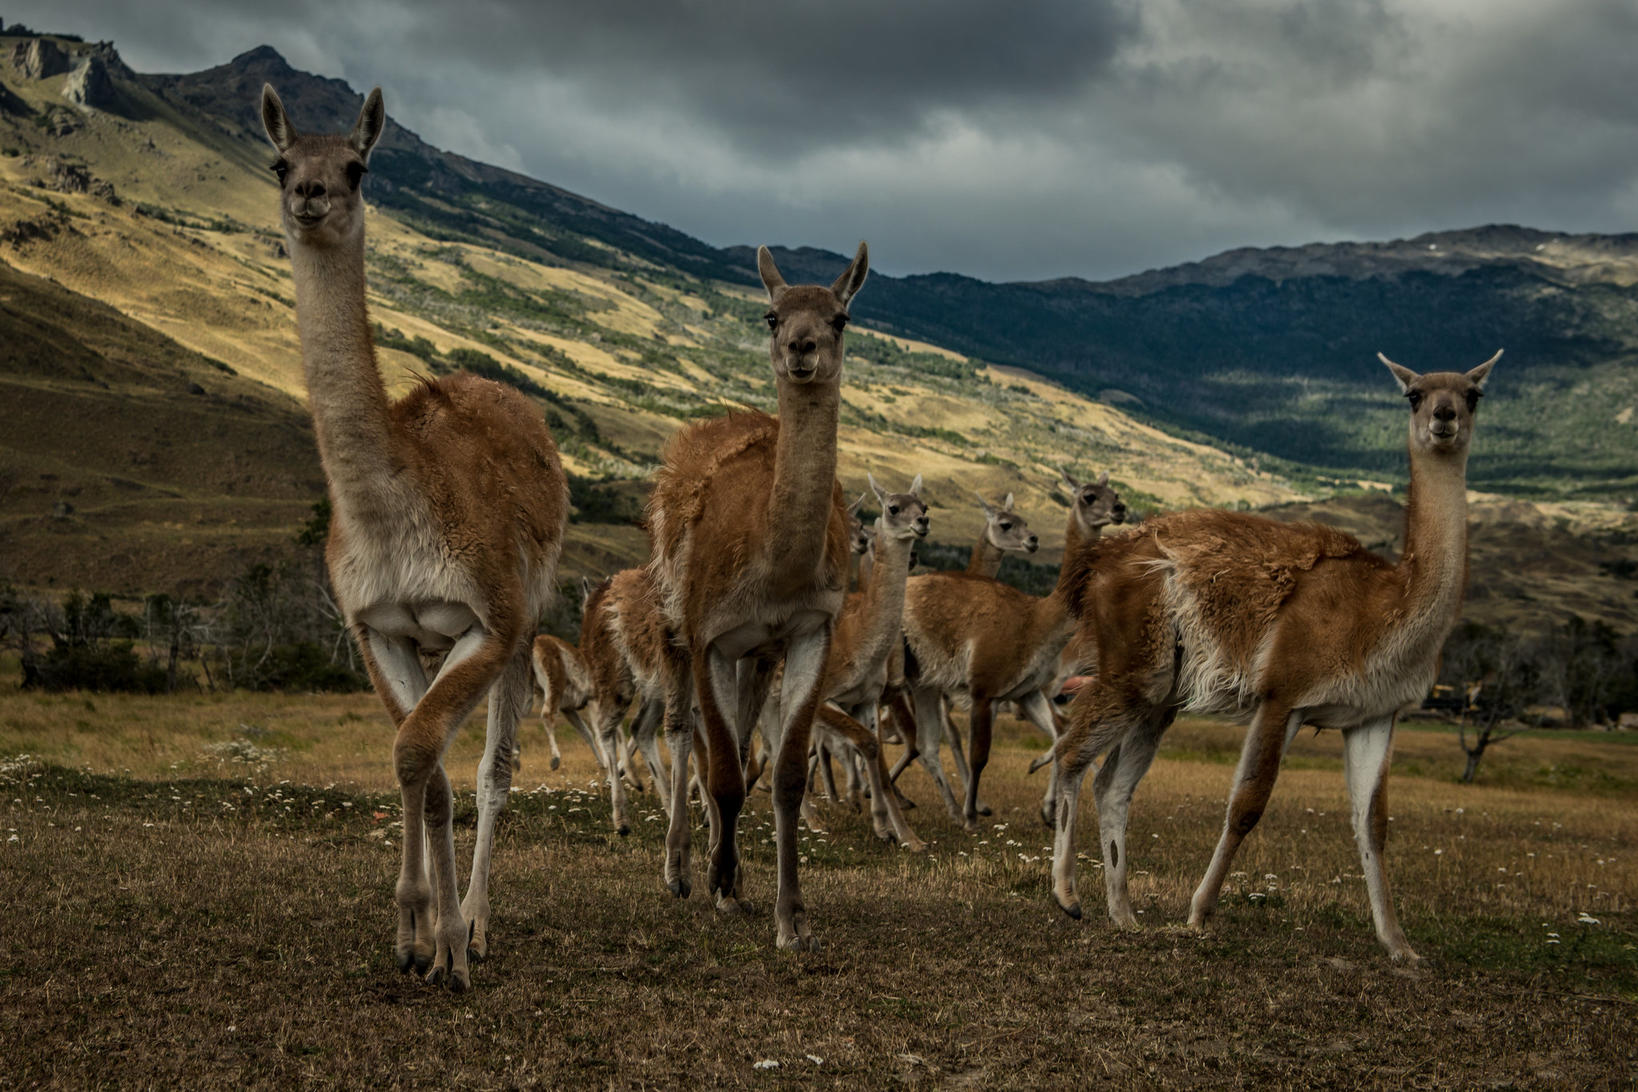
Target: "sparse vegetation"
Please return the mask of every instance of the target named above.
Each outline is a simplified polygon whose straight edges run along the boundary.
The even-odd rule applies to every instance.
[[[1638,997],[1637,827],[1623,801],[1638,788],[1638,745],[1521,737],[1495,762],[1503,787],[1454,785],[1459,755],[1443,731],[1405,730],[1398,740],[1389,853],[1404,922],[1429,965],[1405,973],[1377,951],[1350,833],[1335,738],[1301,738],[1208,934],[1193,937],[1178,926],[1222,820],[1221,799],[1238,751],[1239,729],[1207,720],[1177,724],[1134,811],[1131,838],[1144,854],[1133,890],[1145,929],[1121,934],[1095,915],[1072,923],[1049,904],[1045,834],[1033,816],[1037,786],[1021,773],[1036,741],[1024,726],[1005,720],[986,786],[998,813],[973,837],[927,806],[910,813],[930,851],[917,857],[874,843],[866,818],[821,802],[829,834],[802,833],[805,891],[824,950],[798,957],[772,949],[769,913],[723,918],[699,895],[679,903],[659,883],[663,817],[640,795],[632,837],[614,837],[588,752],[566,742],[565,768],[549,772],[539,724],[523,725],[521,773],[496,841],[493,958],[474,969],[475,993],[456,998],[399,975],[390,966],[398,808],[389,762],[356,758],[378,752],[387,720],[371,695],[142,697],[0,693],[0,797],[10,889],[18,906],[49,904],[0,977],[9,1072],[15,1082],[97,1083],[117,1052],[121,1081],[603,1085],[697,1083],[732,1087],[773,1083],[1079,1085],[1094,1074],[1161,1087],[1189,1083],[1352,1084],[1364,1073],[1466,1087],[1519,1080],[1521,1056],[1538,1082],[1598,1087],[1634,1063],[1625,1014]],[[744,817],[747,891],[754,901],[772,888],[768,797],[755,793]],[[454,745],[458,861],[470,844],[481,709]],[[428,1013],[444,1021],[447,1050],[424,1051]],[[904,788],[925,803],[932,787],[913,770]],[[1568,770],[1600,770],[1608,783],[1590,790]]]

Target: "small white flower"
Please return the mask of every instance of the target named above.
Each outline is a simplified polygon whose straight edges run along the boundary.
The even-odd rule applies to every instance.
[[[1596,925],[1600,924],[1599,920],[1593,917],[1583,910],[1579,915],[1577,920],[1579,924],[1588,925]]]
[[[765,1059],[755,1062],[752,1069],[759,1070],[772,1070],[780,1067],[781,1063],[773,1059]]]
[[[813,1054],[807,1054],[805,1057],[810,1061],[816,1065],[823,1065],[823,1058]]]

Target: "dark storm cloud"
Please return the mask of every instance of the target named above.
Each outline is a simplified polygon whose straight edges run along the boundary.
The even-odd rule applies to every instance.
[[[1638,219],[1638,101],[1624,76],[1638,50],[1638,7],[1629,0],[1245,0],[1232,4],[1161,0],[1034,4],[970,0],[910,5],[848,0],[825,4],[672,3],[360,2],[85,3],[13,0],[6,17],[115,40],[134,67],[149,71],[205,68],[266,41],[299,67],[386,89],[392,114],[435,144],[515,168],[721,243],[769,241],[847,249],[865,235],[882,270],[951,269],[987,277],[1110,276],[1235,246],[1398,235],[1498,220],[1575,230],[1627,231]]]
[[[444,50],[482,59],[482,65],[527,74],[544,70],[555,78],[598,87],[604,100],[642,111],[679,106],[753,157],[814,150],[827,145],[902,139],[924,128],[931,116],[997,104],[1059,103],[1085,92],[1135,29],[1135,19],[1103,0],[1024,4],[971,0],[909,5],[857,0],[792,5],[765,3],[507,3],[492,1],[476,9],[434,3],[403,35],[413,52],[431,54]]]

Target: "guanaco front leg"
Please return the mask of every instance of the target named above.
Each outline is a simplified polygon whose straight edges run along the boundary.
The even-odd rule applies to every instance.
[[[1353,826],[1378,937],[1394,960],[1415,962],[1421,959],[1410,946],[1397,920],[1383,866],[1383,855],[1387,832],[1386,786],[1392,747],[1394,718],[1390,715],[1344,731],[1344,767],[1351,801]]]

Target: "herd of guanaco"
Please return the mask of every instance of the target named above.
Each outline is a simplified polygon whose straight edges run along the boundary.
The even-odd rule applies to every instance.
[[[865,528],[836,478],[848,308],[869,274],[865,243],[830,285],[788,285],[766,247],[757,252],[779,413],[738,412],[685,427],[667,443],[645,512],[651,558],[586,589],[579,643],[535,635],[553,595],[570,509],[565,473],[539,408],[513,387],[462,373],[428,380],[390,401],[379,373],[366,308],[364,175],[387,118],[376,88],[348,134],[301,134],[269,85],[260,98],[293,274],[303,366],[333,513],[325,558],[335,595],[396,731],[392,756],[403,804],[396,961],[458,991],[489,947],[488,879],[496,818],[508,801],[518,730],[539,682],[548,726],[560,712],[582,732],[608,777],[615,825],[627,830],[624,778],[639,748],[669,818],[662,877],[679,898],[692,891],[690,785],[697,775],[708,823],[705,887],[725,913],[746,910],[736,822],[753,781],[767,778],[774,807],[777,877],[773,916],[780,947],[815,946],[798,878],[797,830],[814,770],[827,779],[835,755],[855,793],[867,795],[877,835],[919,849],[894,778],[919,760],[952,816],[970,829],[988,809],[979,794],[997,708],[1007,704],[1051,741],[1034,766],[1051,767],[1040,814],[1054,830],[1052,894],[1078,918],[1076,817],[1084,774],[1103,755],[1092,784],[1109,915],[1131,928],[1125,831],[1130,798],[1178,711],[1250,714],[1220,841],[1189,909],[1192,926],[1209,917],[1238,845],[1260,819],[1288,742],[1303,724],[1341,731],[1353,824],[1378,937],[1395,960],[1413,960],[1383,875],[1387,771],[1397,710],[1423,697],[1462,601],[1467,565],[1465,472],[1477,405],[1496,357],[1467,372],[1416,373],[1382,357],[1409,406],[1410,487],[1403,555],[1391,563],[1339,531],[1221,510],[1179,511],[1104,535],[1128,515],[1106,474],[1086,483],[1059,472],[1071,502],[1063,561],[1051,594],[1033,597],[995,579],[1002,555],[1039,546],[1009,497],[991,506],[967,571],[911,573],[911,549],[930,529],[920,476],[901,493],[868,479],[878,518]],[[487,697],[487,742],[478,775],[479,824],[468,890],[458,893],[445,751],[463,720]],[[1070,675],[1084,677],[1064,715],[1051,702]],[[969,711],[965,748],[949,717],[952,707]],[[890,770],[886,750],[894,733],[904,749]],[[959,784],[942,768],[947,739]]]

